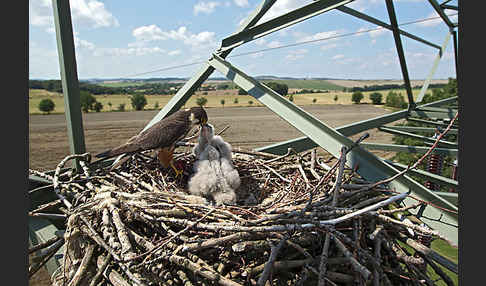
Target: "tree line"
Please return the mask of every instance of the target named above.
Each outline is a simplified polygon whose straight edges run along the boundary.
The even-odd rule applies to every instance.
[[[348,89],[351,92],[362,91],[360,92],[369,91],[377,91],[381,90],[398,89],[405,89],[405,84],[386,84],[382,85],[372,85],[368,86],[366,85],[363,87],[355,87]],[[446,84],[442,84],[438,83],[439,84],[429,84],[429,88],[442,88],[447,85]],[[411,87],[414,89],[422,88],[422,85],[418,85]]]
[[[128,94],[132,95],[137,94],[175,94],[181,85],[180,83],[149,83],[141,85],[136,85],[124,87],[111,87],[80,81],[79,86],[80,91],[86,91],[90,93],[95,95],[106,94]],[[62,93],[62,85],[61,80],[29,80],[29,89],[44,89],[49,91],[54,92]]]

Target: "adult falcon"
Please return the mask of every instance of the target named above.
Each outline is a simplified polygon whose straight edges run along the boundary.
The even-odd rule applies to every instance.
[[[182,174],[182,170],[178,170],[173,163],[173,154],[176,142],[184,138],[194,126],[206,124],[208,119],[206,111],[201,107],[193,107],[189,109],[180,110],[154,124],[147,129],[129,139],[126,143],[96,155],[95,156],[99,158],[107,158],[117,156],[123,154],[131,154],[151,149],[156,150],[159,161],[164,168],[172,167],[177,176]]]

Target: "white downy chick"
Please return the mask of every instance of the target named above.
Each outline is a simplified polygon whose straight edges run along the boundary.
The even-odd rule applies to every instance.
[[[235,190],[240,186],[240,180],[238,172],[234,167],[231,160],[231,145],[226,142],[219,136],[214,136],[214,129],[212,125],[206,124],[201,128],[198,144],[193,148],[193,152],[198,160],[194,164],[194,174],[189,180],[188,185],[190,193],[194,195],[205,196],[211,196],[218,205],[223,203],[232,204],[236,203],[236,197]]]

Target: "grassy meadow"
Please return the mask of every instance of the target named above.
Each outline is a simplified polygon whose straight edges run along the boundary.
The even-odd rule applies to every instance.
[[[223,107],[221,100],[225,101],[224,107],[260,106],[264,106],[250,95],[238,95],[238,90],[220,90],[203,92],[199,91],[189,99],[185,106],[188,107],[196,106],[197,97],[202,96],[206,97],[208,101],[205,107]],[[293,94],[294,103],[300,106],[315,104],[354,104],[351,99],[352,97],[352,92],[333,91],[323,93]],[[52,113],[64,113],[64,100],[62,94],[45,90],[33,89],[29,89],[29,114],[42,114],[38,107],[40,101],[45,98],[49,98],[55,102],[55,109]],[[117,94],[113,95],[95,95],[96,99],[103,104],[102,112],[117,111],[119,104],[125,104],[125,111],[129,111],[133,110],[129,95]],[[172,95],[146,95],[147,101],[146,110],[154,109],[157,102],[160,110],[172,97]],[[371,104],[369,97],[370,92],[363,92],[364,96],[360,104]],[[382,102],[384,102],[389,90],[379,91],[383,96]],[[416,99],[420,89],[413,89],[414,98]],[[406,94],[405,90],[395,90],[402,94],[406,98]],[[291,88],[289,91],[290,94],[294,89]],[[333,99],[337,96],[337,102]],[[313,104],[313,99],[317,100]],[[237,103],[234,102],[237,98]],[[111,103],[111,106],[107,103]]]

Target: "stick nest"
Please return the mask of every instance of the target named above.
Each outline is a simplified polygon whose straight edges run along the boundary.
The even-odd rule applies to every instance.
[[[237,203],[233,205],[214,206],[203,198],[189,195],[186,188],[195,158],[189,151],[175,154],[176,160],[183,162],[185,169],[183,177],[175,178],[172,169],[162,169],[157,162],[145,153],[132,155],[120,167],[110,171],[103,169],[88,169],[83,161],[84,173],[56,172],[58,177],[53,179],[55,190],[66,206],[62,209],[66,215],[64,264],[53,278],[54,285],[96,285],[101,282],[111,285],[264,285],[342,285],[371,283],[375,285],[413,285],[433,282],[432,274],[445,281],[451,278],[442,273],[435,274],[427,264],[436,268],[436,263],[427,254],[434,232],[414,221],[403,222],[398,215],[408,215],[407,210],[401,207],[396,194],[384,184],[372,187],[351,169],[339,169],[340,158],[333,158],[326,162],[313,151],[302,154],[290,153],[280,157],[251,151],[233,150],[233,162],[241,177],[241,185],[237,192]],[[422,251],[411,252],[397,241],[407,242],[407,238],[423,247]]]

